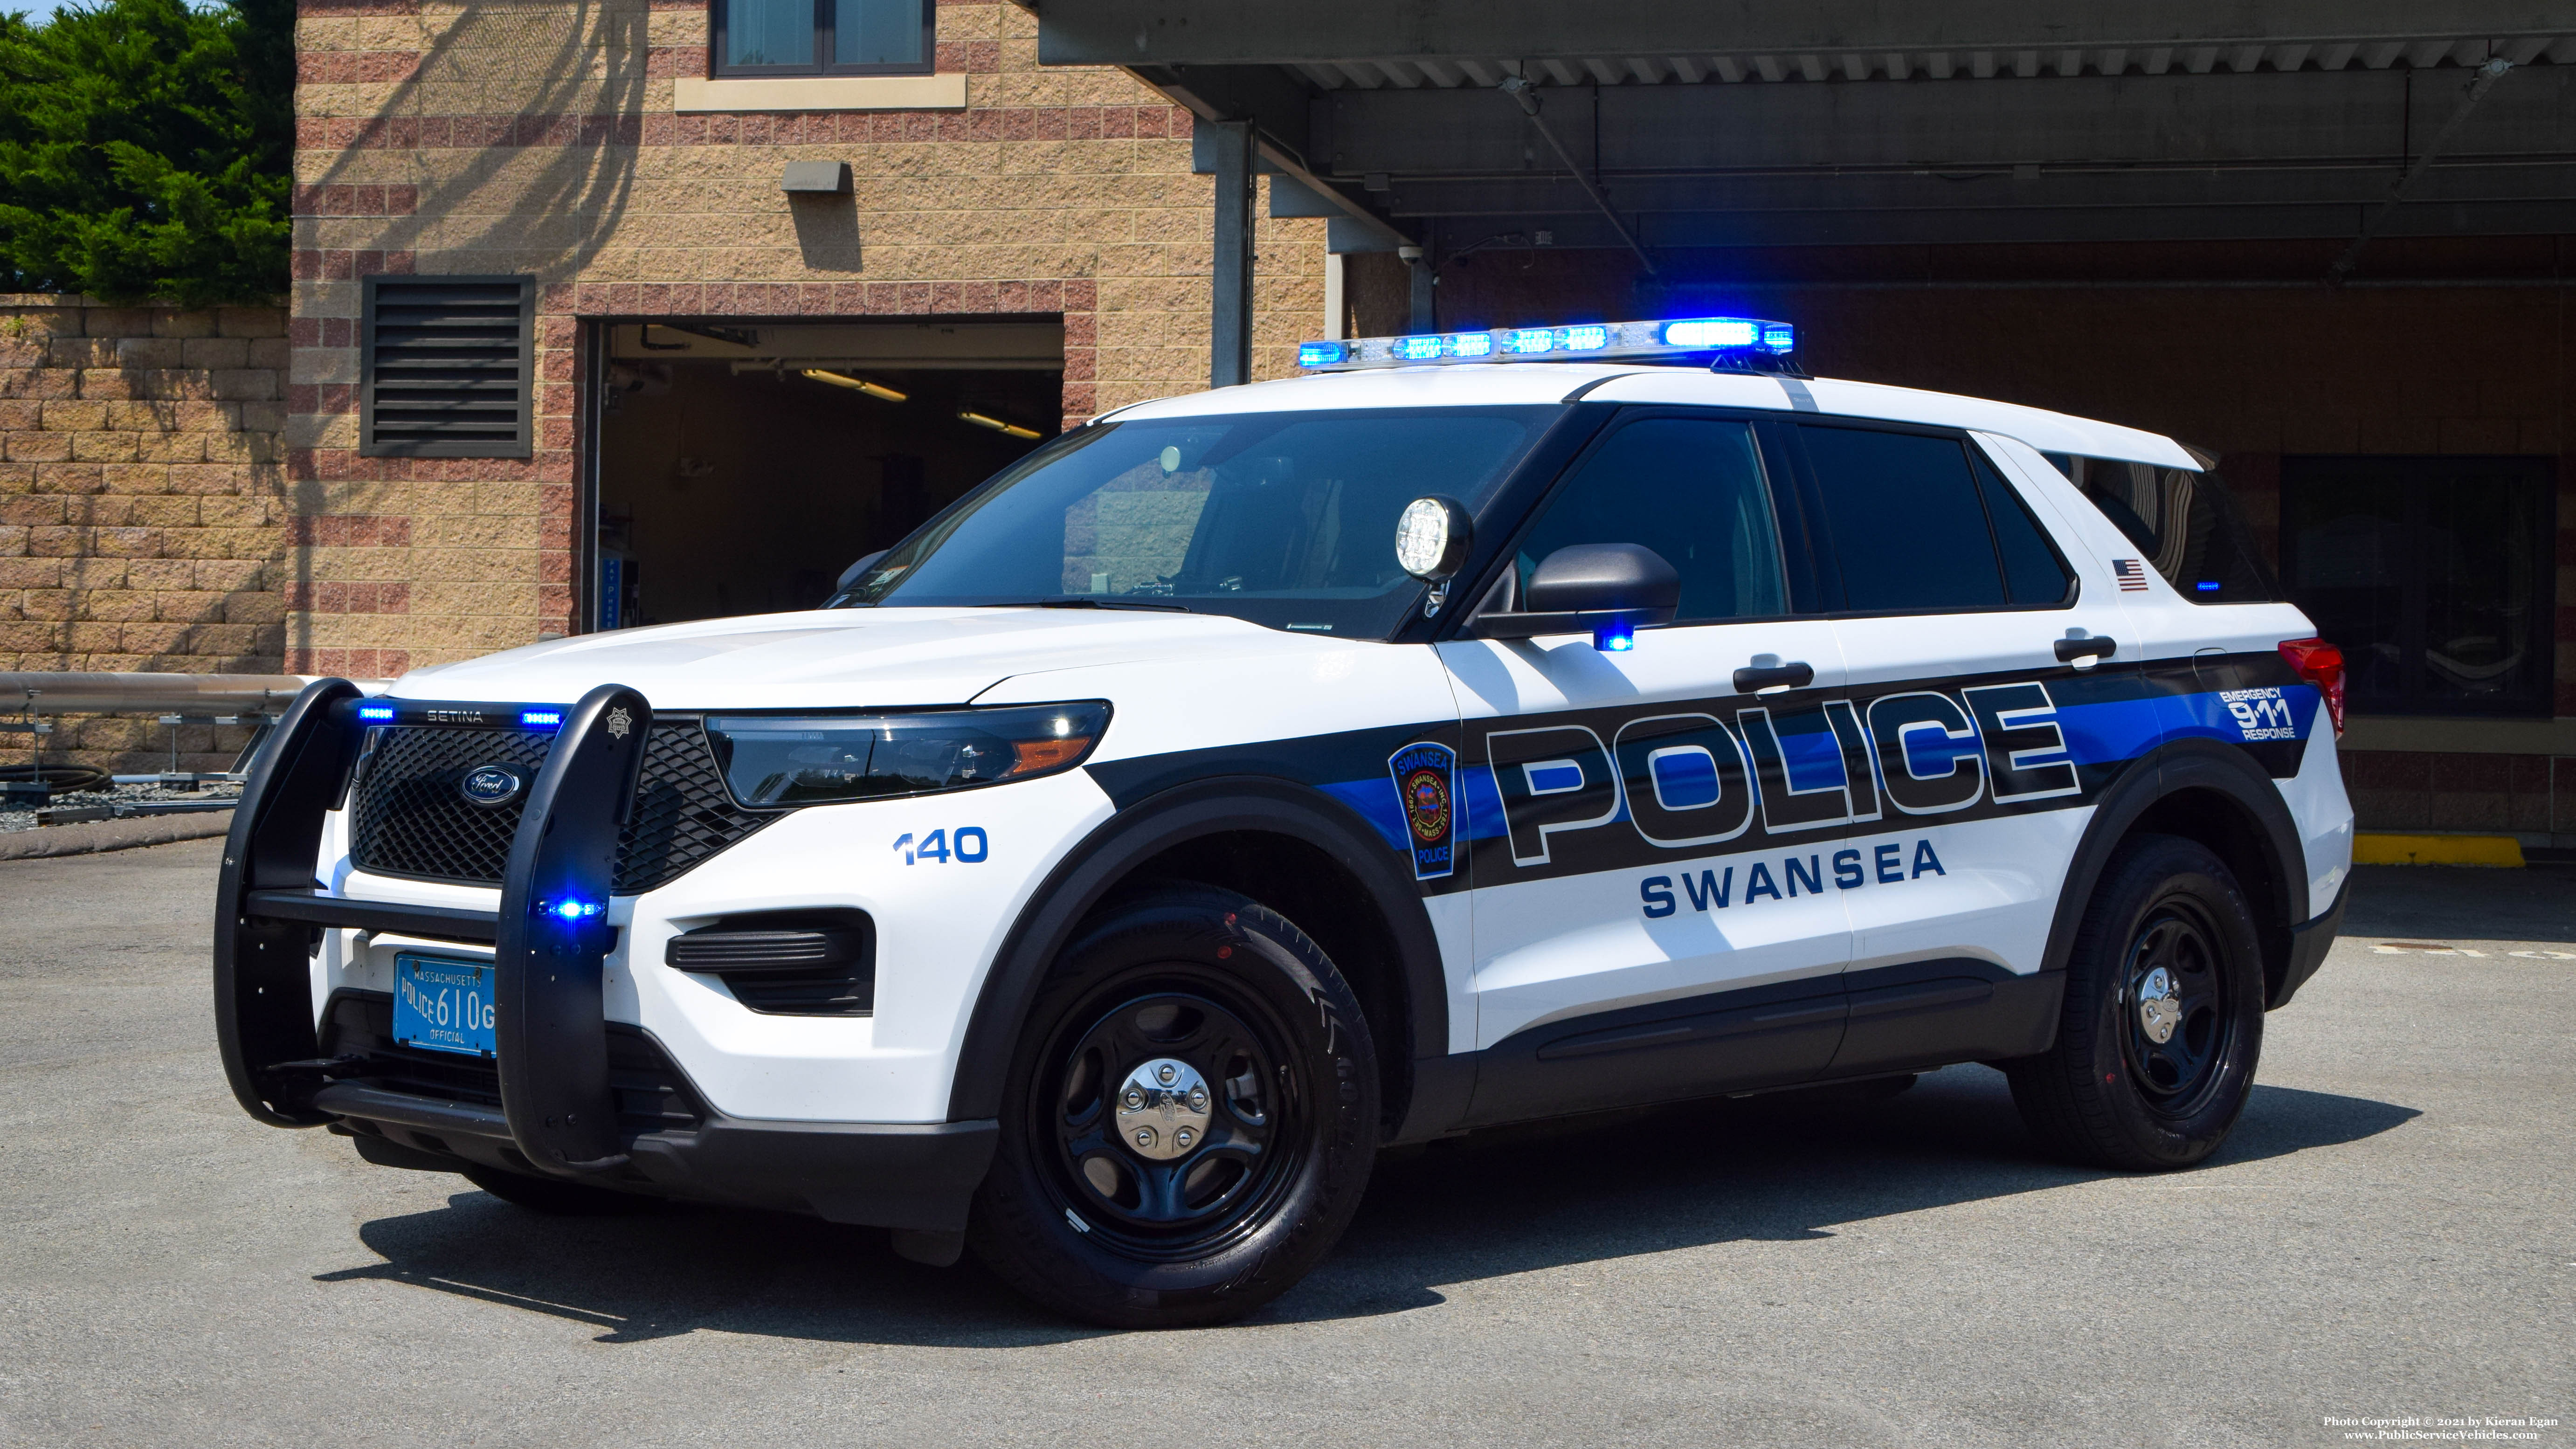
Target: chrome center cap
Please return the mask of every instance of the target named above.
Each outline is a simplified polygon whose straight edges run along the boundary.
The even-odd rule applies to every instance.
[[[2137,989],[2137,1007],[2142,1030],[2152,1043],[2162,1045],[2169,1041],[2181,1023],[2182,1013],[2178,990],[2171,972],[2166,967],[2156,967],[2140,980]]]
[[[1153,1059],[1134,1068],[1119,1087],[1114,1100],[1114,1116],[1120,1138],[1131,1151],[1151,1160],[1172,1160],[1185,1155],[1204,1141],[1214,1100],[1201,1073],[1178,1059]]]

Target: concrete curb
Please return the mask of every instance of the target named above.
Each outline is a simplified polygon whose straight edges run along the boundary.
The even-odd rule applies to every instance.
[[[103,821],[0,833],[0,860],[42,858],[103,852],[225,835],[231,827],[232,811],[209,812]]]
[[[2401,834],[2364,832],[2355,836],[2353,859],[2356,865],[2445,865],[2519,868],[2526,864],[2519,841],[2513,836],[2459,834]]]

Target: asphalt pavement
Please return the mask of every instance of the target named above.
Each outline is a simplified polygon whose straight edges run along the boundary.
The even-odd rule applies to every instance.
[[[1243,1325],[1161,1335],[1106,1332],[1050,1319],[970,1266],[937,1270],[894,1259],[881,1233],[756,1214],[684,1208],[604,1221],[536,1218],[450,1177],[365,1166],[341,1138],[259,1127],[232,1104],[214,1052],[205,956],[218,840],[0,865],[0,1445],[1209,1445],[2324,1445],[2455,1429],[2433,1419],[2551,1419],[2513,1442],[2576,1445],[2576,877],[2563,871],[2363,870],[2346,939],[2296,1004],[2268,1018],[2260,1086],[2228,1148],[2197,1172],[2129,1177],[2069,1168],[2035,1155],[1996,1072],[1962,1066],[1882,1102],[1774,1096],[1470,1137],[1382,1166],[1355,1227],[1313,1278]]]

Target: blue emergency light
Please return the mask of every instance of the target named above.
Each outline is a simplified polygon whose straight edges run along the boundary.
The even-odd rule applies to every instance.
[[[1646,360],[1695,361],[1714,356],[1719,365],[1762,371],[1794,371],[1786,359],[1796,350],[1796,329],[1789,323],[1747,318],[1711,317],[1569,325],[1549,328],[1510,328],[1302,342],[1298,350],[1298,366],[1315,372],[1437,363],[1543,360]]]
[[[551,729],[560,727],[563,721],[563,712],[559,710],[522,710],[519,721],[523,727]]]
[[[379,705],[362,705],[357,708],[356,717],[363,722],[374,723],[385,723],[393,721],[397,715],[394,707]]]

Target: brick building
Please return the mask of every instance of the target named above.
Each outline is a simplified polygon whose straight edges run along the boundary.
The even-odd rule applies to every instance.
[[[1204,385],[1210,254],[1207,183],[1192,176],[1190,114],[1116,69],[1040,70],[1032,15],[998,0],[941,0],[925,73],[712,78],[707,3],[481,5],[418,0],[308,0],[300,19],[294,316],[284,452],[309,533],[308,586],[291,597],[290,669],[371,675],[512,646],[539,633],[815,602],[842,565],[1064,423],[1125,402]],[[365,438],[369,278],[527,278],[529,396],[513,449]],[[1265,221],[1256,365],[1280,373],[1322,313],[1322,222]],[[783,190],[798,162],[823,168],[821,190]],[[389,310],[448,305],[397,283]]]

